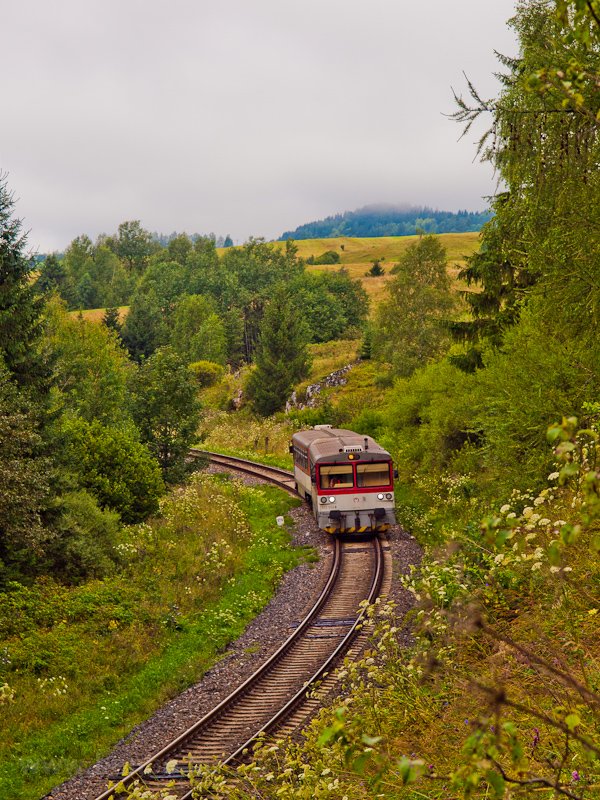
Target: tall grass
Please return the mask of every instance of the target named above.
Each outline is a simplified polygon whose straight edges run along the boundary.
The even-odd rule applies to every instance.
[[[58,783],[106,753],[111,745],[168,699],[199,678],[269,600],[284,571],[298,562],[301,554],[288,548],[288,536],[274,520],[297,502],[272,487],[249,488],[228,479],[195,475],[190,484],[164,501],[161,517],[152,523],[129,527],[120,546],[126,565],[120,575],[70,588],[46,579],[28,587],[13,585],[2,598],[0,617],[0,686],[4,685],[0,726],[0,796],[17,800],[35,800]]]

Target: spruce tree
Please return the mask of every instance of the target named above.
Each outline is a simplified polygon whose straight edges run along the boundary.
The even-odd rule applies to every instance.
[[[248,390],[254,406],[259,413],[266,416],[284,408],[285,404],[295,383],[307,375],[309,362],[306,344],[308,339],[302,318],[283,285],[278,285],[274,291],[263,317],[255,358],[256,368],[249,381]]]
[[[105,312],[102,319],[102,323],[108,328],[114,331],[118,334],[120,334],[121,330],[120,316],[118,307],[112,306],[105,309]]]
[[[41,299],[37,297],[31,282],[31,262],[25,254],[26,235],[22,230],[21,221],[13,217],[14,203],[13,194],[8,190],[6,175],[0,172],[0,356],[12,377],[21,386],[34,386],[40,377],[41,359],[36,347],[41,331]]]
[[[150,356],[158,347],[166,342],[167,335],[159,301],[153,291],[143,292],[137,292],[131,304],[129,313],[123,326],[121,335],[124,343],[133,359],[139,361]]]

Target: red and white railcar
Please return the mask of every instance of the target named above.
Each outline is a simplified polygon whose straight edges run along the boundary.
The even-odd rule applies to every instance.
[[[299,432],[293,435],[290,450],[294,457],[294,474],[298,491],[310,501],[319,527],[330,533],[356,533],[385,531],[395,522],[393,485],[394,473],[392,458],[373,438],[342,429],[336,429],[329,425],[317,425],[313,429]]]

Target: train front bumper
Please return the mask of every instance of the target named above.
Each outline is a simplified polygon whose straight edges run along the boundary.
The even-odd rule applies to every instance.
[[[356,533],[381,532],[387,531],[395,522],[394,509],[376,508],[369,511],[363,510],[357,513],[332,510],[328,513],[319,514],[318,526],[330,534],[349,534]]]

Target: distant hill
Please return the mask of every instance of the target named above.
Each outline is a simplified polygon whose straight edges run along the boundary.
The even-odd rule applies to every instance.
[[[463,211],[453,212],[436,210],[426,207],[397,206],[382,204],[367,206],[359,209],[301,225],[293,231],[284,232],[279,240],[293,239],[297,240],[318,238],[351,237],[376,237],[413,235],[421,230],[430,233],[455,233],[479,231],[484,223],[493,216],[490,211],[474,212]]]

